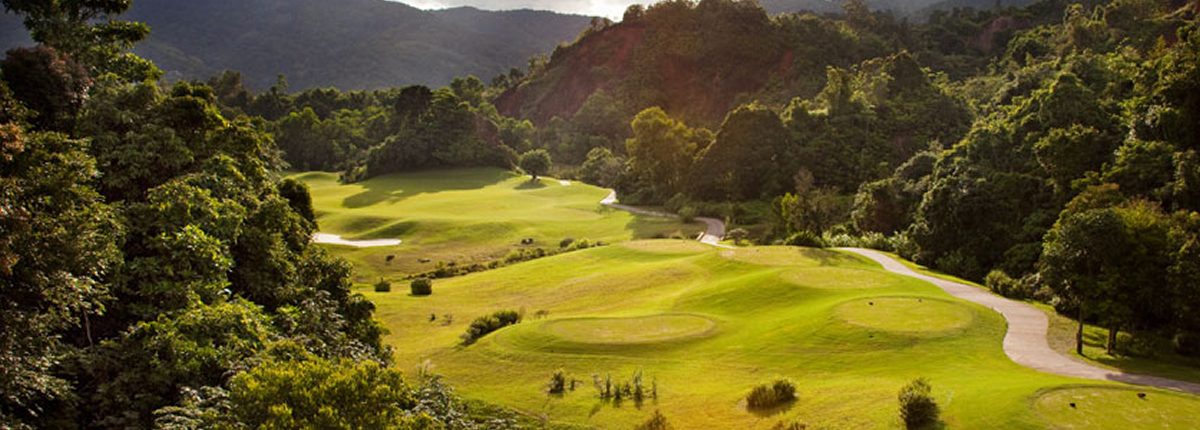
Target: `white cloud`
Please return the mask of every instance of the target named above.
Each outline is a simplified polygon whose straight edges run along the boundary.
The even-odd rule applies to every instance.
[[[488,10],[532,9],[541,10],[551,10],[556,12],[608,17],[615,20],[619,20],[628,6],[635,3],[644,3],[644,1],[632,0],[400,0],[415,7],[426,9],[439,9],[463,6],[471,6]]]

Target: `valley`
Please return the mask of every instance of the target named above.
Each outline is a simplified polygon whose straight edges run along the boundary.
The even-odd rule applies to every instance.
[[[955,428],[1072,428],[1067,399],[1105,419],[1091,419],[1089,428],[1166,428],[1200,410],[1200,398],[1170,391],[1038,372],[1005,356],[1005,318],[988,308],[950,296],[929,282],[888,272],[876,262],[848,251],[766,246],[723,248],[681,239],[640,240],[626,233],[605,236],[616,243],[434,282],[432,296],[408,295],[404,285],[389,293],[363,292],[376,305],[400,369],[427,368],[442,375],[466,397],[503,405],[563,428],[630,428],[658,409],[680,428],[771,428],[780,423],[802,423],[814,428],[895,428],[896,390],[913,377],[929,377],[943,411],[943,426]],[[381,196],[428,193],[443,205],[474,204],[486,193],[516,202],[532,196],[515,196],[526,179],[502,172],[458,170],[385,178],[371,189]],[[318,215],[335,232],[355,224],[342,211],[350,194],[310,173],[295,176],[311,184]],[[781,377],[796,381],[800,399],[777,410],[761,411],[746,408],[744,396],[752,385]],[[489,214],[496,219],[535,218],[541,232],[580,237],[604,224],[580,223],[549,215],[544,207],[531,212],[516,212],[498,203]],[[472,319],[500,310],[518,311],[526,320],[464,347],[458,338]],[[636,374],[654,385],[658,398],[623,402],[601,399],[595,384],[607,378],[624,381]],[[577,182],[565,187],[556,180],[542,179],[548,189],[579,193],[574,210],[606,210],[594,197],[606,192]],[[576,386],[561,395],[545,392],[552,373],[561,368]],[[488,175],[511,178],[473,190],[468,186],[451,187],[450,176],[476,181]],[[408,244],[402,255],[436,255],[438,245]],[[382,227],[360,237],[405,236],[409,232]],[[407,266],[366,266],[371,273],[399,273]],[[416,200],[404,212],[415,219]],[[1138,399],[1136,393],[1151,393],[1149,402]],[[374,208],[379,215],[399,208]],[[468,222],[460,227],[472,232],[476,227]],[[338,253],[356,253],[331,246]]]

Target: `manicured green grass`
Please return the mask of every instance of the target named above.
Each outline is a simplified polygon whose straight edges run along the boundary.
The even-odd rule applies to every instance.
[[[1200,424],[1200,402],[1196,402],[1196,397],[1171,393],[1152,393],[1139,389],[1082,387],[1082,388],[1067,387],[1049,390],[1037,397],[1034,408],[1047,422],[1052,429],[1111,429],[1115,430],[1138,429],[1142,430],[1157,429],[1179,429],[1194,428]],[[1144,398],[1139,398],[1138,393],[1148,393]]]
[[[1076,320],[1058,313],[1050,305],[1032,301],[1026,301],[1047,314],[1050,323],[1048,337],[1050,346],[1064,354],[1077,357],[1093,365],[1125,372],[1165,377],[1180,380],[1200,383],[1200,358],[1182,356],[1174,352],[1166,340],[1159,340],[1162,344],[1150,349],[1156,351],[1151,355],[1139,355],[1126,353],[1108,354],[1105,347],[1108,334],[1107,329],[1090,324],[1085,324],[1084,333],[1084,352],[1082,357],[1075,354],[1075,334],[1077,330]],[[956,277],[932,271],[925,267],[907,261],[901,260],[910,267],[922,273],[948,280],[987,289],[985,286]],[[1121,333],[1117,343],[1127,345],[1130,340],[1127,333]]]
[[[354,184],[339,184],[336,174],[319,172],[300,173],[291,176],[309,185],[321,231],[341,235],[347,239],[401,239],[403,244],[393,247],[355,249],[350,247],[328,246],[334,253],[347,259],[355,266],[356,282],[367,283],[433,270],[438,263],[471,264],[500,259],[521,246],[521,239],[534,238],[533,247],[556,249],[565,237],[613,242],[641,238],[691,236],[703,230],[700,224],[683,224],[674,219],[634,216],[625,212],[602,207],[597,203],[608,194],[607,190],[580,183],[565,186],[550,177],[533,184],[527,177],[495,168],[478,168],[429,171],[382,176]]]
[[[843,303],[835,308],[835,314],[844,321],[858,326],[883,331],[914,335],[925,334],[940,334],[957,330],[967,326],[973,319],[973,315],[967,307],[955,302],[908,297],[878,297],[880,298],[860,299]]]
[[[615,318],[576,318],[556,319],[542,323],[536,330],[568,342],[591,345],[596,344],[623,345],[657,343],[692,338],[715,332],[716,324],[713,320],[701,316],[682,314],[657,314],[648,316]]]
[[[1000,348],[1005,327],[1002,317],[986,308],[950,297],[931,284],[885,272],[867,259],[831,251],[779,247],[720,249],[683,241],[658,240],[634,242],[570,253],[436,283],[433,296],[417,298],[401,293],[366,293],[378,306],[377,315],[391,331],[385,340],[395,348],[395,360],[403,369],[428,363],[467,397],[505,405],[552,422],[626,430],[660,409],[677,428],[768,428],[782,421],[807,423],[810,428],[898,428],[896,391],[915,377],[930,379],[947,428],[1042,428],[1059,423],[1059,418],[1038,408],[1039,395],[1055,387],[1086,385],[1081,394],[1121,385],[1042,374],[1013,364]],[[659,398],[637,405],[629,401],[616,405],[598,399],[592,375],[625,382],[638,370],[658,387]],[[747,411],[743,401],[751,387],[783,377],[797,382],[799,401],[768,413]],[[500,330],[465,348],[457,339],[471,319],[501,309],[524,309],[527,321]],[[580,382],[576,391],[552,396],[544,392],[551,373],[560,368]],[[1195,396],[1180,396],[1170,409],[1190,410],[1200,404]],[[1136,414],[1137,403],[1112,403],[1110,413]],[[1173,424],[1189,423],[1176,414],[1165,413],[1146,419]],[[1162,391],[1142,389],[1156,399],[1170,396]]]
[[[1105,348],[1108,334],[1107,329],[1089,324],[1085,324],[1084,333],[1084,354],[1082,358],[1091,363],[1103,367],[1126,372],[1160,376],[1180,380],[1200,383],[1200,359],[1182,356],[1173,352],[1170,345],[1160,345],[1155,356],[1142,356],[1124,353],[1108,354]],[[1076,320],[1058,314],[1052,307],[1042,304],[1036,305],[1046,313],[1050,320],[1049,342],[1052,348],[1069,355],[1075,355],[1075,334],[1078,328]],[[1131,341],[1126,333],[1122,333],[1118,339],[1118,345],[1128,345]]]

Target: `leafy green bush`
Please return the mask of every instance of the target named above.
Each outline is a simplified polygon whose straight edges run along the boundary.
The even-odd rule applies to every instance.
[[[822,237],[810,231],[804,230],[806,231],[800,231],[793,234],[783,241],[782,245],[819,248],[823,248],[827,246]]]
[[[374,285],[374,291],[382,293],[391,291],[391,282],[381,279],[379,282]]]
[[[656,410],[651,418],[635,427],[635,430],[673,430],[674,428],[660,411]]]
[[[688,196],[682,193],[677,193],[669,199],[663,204],[663,208],[667,211],[682,214],[685,208],[691,206],[691,202]],[[693,206],[692,210],[695,215],[695,209]]]
[[[1175,335],[1173,339],[1174,348],[1179,354],[1193,357],[1200,356],[1200,333],[1185,331]]]
[[[432,281],[427,278],[419,278],[412,280],[410,284],[411,294],[415,296],[427,296],[432,294]]]
[[[690,223],[694,221],[697,215],[697,211],[694,207],[690,206],[685,206],[678,210],[678,214],[680,222],[686,223]]]
[[[899,393],[900,417],[907,429],[915,429],[927,427],[938,421],[939,413],[939,408],[931,394],[931,387],[925,378],[918,378],[902,388]]]
[[[568,248],[570,246],[575,242],[575,238],[571,238],[567,237],[569,238],[565,238],[561,241],[560,242],[559,247],[562,249]]]
[[[913,260],[919,251],[919,245],[906,233],[901,232],[887,239],[891,250],[900,256],[909,260]]]
[[[479,317],[472,321],[464,334],[460,336],[462,340],[462,345],[470,345],[488,334],[507,326],[516,324],[522,320],[520,313],[510,310],[498,311],[490,315]]]
[[[418,403],[413,391],[404,381],[401,372],[369,360],[357,361],[345,360],[331,361],[314,357],[299,361],[271,361],[232,378],[229,398],[232,405],[231,418],[250,428],[425,428],[433,424],[427,415],[414,413]]]
[[[796,400],[796,389],[795,385],[792,381],[785,379],[778,379],[769,385],[765,384],[759,385],[753,388],[746,399],[748,409],[767,409],[779,406],[787,403]]]
[[[750,233],[746,229],[742,228],[736,228],[729,231],[726,236],[730,239],[734,241],[734,243],[740,245],[748,238]]]
[[[1001,270],[992,270],[985,278],[985,285],[994,292],[1002,296],[1016,298],[1021,298],[1020,284],[1017,280],[1012,278],[1005,272]]]
[[[564,369],[557,369],[551,376],[550,381],[547,387],[547,392],[551,394],[561,394],[567,391],[568,383],[568,377]]]

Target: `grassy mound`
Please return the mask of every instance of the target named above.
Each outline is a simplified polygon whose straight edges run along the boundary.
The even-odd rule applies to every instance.
[[[1059,422],[1035,409],[1035,401],[1044,390],[1086,382],[1032,371],[1012,363],[1000,348],[1006,325],[1001,316],[982,307],[950,297],[934,286],[911,278],[889,275],[868,260],[835,251],[773,247],[730,250],[696,246],[680,241],[652,241],[584,250],[439,282],[437,295],[418,299],[403,295],[371,294],[402,369],[428,361],[467,397],[499,403],[551,422],[599,428],[631,428],[657,409],[670,416],[676,428],[768,428],[780,421],[804,423],[815,429],[899,428],[897,390],[917,377],[928,377],[943,411],[941,418],[948,428],[1046,428]],[[794,380],[800,399],[766,418],[741,406],[749,388],[771,378]],[[524,310],[531,320],[487,336],[469,348],[458,348],[458,337],[470,320],[499,308]],[[658,394],[652,409],[601,399],[592,382],[625,381],[636,374]],[[552,397],[545,394],[546,376],[559,369],[583,381],[579,389]],[[701,316],[719,322],[717,329],[694,335],[706,326],[700,319],[679,316]],[[1180,423],[1178,415],[1163,414],[1157,423]],[[1091,382],[1094,390],[1119,384]],[[871,310],[849,310],[876,301]],[[1194,397],[1180,397],[1180,401],[1200,405]],[[1167,394],[1149,389],[1152,400]]]
[[[549,321],[541,326],[541,330],[568,342],[584,344],[607,344],[611,345],[656,343],[701,337],[712,333],[716,328],[716,323],[710,319],[698,315],[676,314],[623,318],[572,318]]]
[[[607,190],[579,183],[564,185],[548,177],[532,184],[527,177],[492,168],[429,171],[382,176],[354,184],[339,184],[336,174],[316,172],[300,173],[292,176],[310,186],[321,232],[340,235],[347,240],[380,239],[402,239],[404,244],[393,247],[355,249],[347,247],[329,246],[336,253],[354,263],[356,282],[375,283],[382,277],[392,278],[433,270],[439,264],[470,264],[502,259],[511,251],[522,248],[557,248],[564,238],[611,242],[641,238],[691,236],[702,230],[700,224],[682,224],[670,218],[637,217],[625,212],[602,207],[597,203],[608,194]],[[533,239],[533,245],[521,245],[522,239]]]

